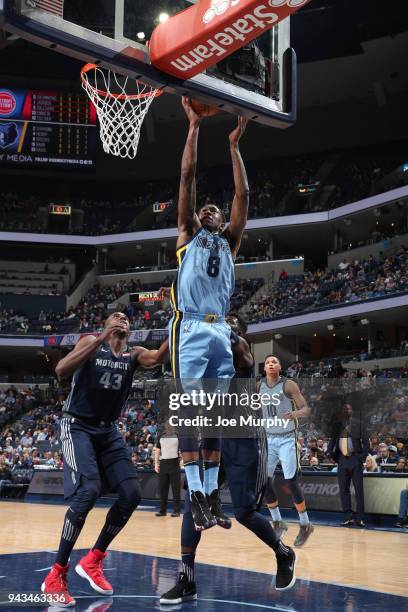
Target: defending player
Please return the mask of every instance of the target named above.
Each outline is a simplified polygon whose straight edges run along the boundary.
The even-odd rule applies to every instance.
[[[141,498],[136,469],[131,460],[129,452],[115,422],[119,417],[128,398],[134,373],[138,366],[151,367],[157,364],[168,349],[167,341],[156,351],[149,351],[141,347],[126,348],[131,326],[125,314],[117,312],[107,318],[104,331],[99,337],[88,335],[81,339],[72,351],[57,364],[56,374],[65,377],[73,373],[71,391],[66,400],[59,426],[59,434],[64,460],[64,496],[71,501],[65,518],[56,561],[42,585],[42,592],[59,595],[59,606],[68,607],[75,605],[75,601],[68,592],[67,579],[69,557],[89,513],[101,493],[102,484],[106,483],[110,491],[117,491],[118,498],[109,511],[103,528],[93,548],[80,560],[75,569],[78,574],[87,580],[95,591],[104,595],[112,594],[113,590],[103,573],[102,561],[106,555],[106,550],[114,538],[125,526]]]
[[[238,251],[247,219],[249,191],[245,169],[239,150],[239,141],[246,128],[247,120],[239,116],[237,126],[229,136],[235,191],[229,224],[226,228],[223,212],[214,204],[206,205],[196,213],[196,191],[195,180],[197,157],[197,145],[201,118],[194,112],[189,98],[183,97],[183,106],[189,120],[189,130],[182,159],[178,211],[178,237],[177,244],[178,276],[172,287],[172,301],[174,313],[169,330],[171,358],[174,378],[182,381],[183,391],[196,389],[204,378],[232,380],[234,372],[230,338],[230,329],[224,318],[229,310],[229,302],[235,286],[234,261]],[[230,520],[222,513],[217,486],[220,457],[220,439],[205,439],[202,446],[202,454],[204,462],[204,484],[200,477],[198,459],[198,443],[196,438],[180,438],[180,446],[191,497],[192,513],[195,526],[199,531],[217,524],[229,528]]]
[[[295,582],[295,554],[293,550],[282,543],[267,518],[258,512],[264,493],[267,475],[267,467],[266,463],[267,451],[265,431],[262,427],[253,437],[233,438],[222,438],[222,458],[236,519],[275,552],[277,561],[276,590],[285,590],[291,588]],[[186,494],[181,536],[181,547],[182,569],[177,584],[160,598],[160,604],[177,604],[197,598],[196,584],[194,580],[195,554],[202,535],[195,530],[189,498]],[[230,315],[226,318],[231,327],[231,343],[236,373],[235,378],[238,386],[251,389],[254,378],[254,360],[247,342],[244,337],[246,326],[236,315]]]
[[[297,480],[300,469],[299,454],[297,443],[297,437],[298,419],[309,416],[310,410],[298,386],[294,381],[281,376],[282,367],[279,358],[274,355],[268,355],[265,359],[264,367],[266,376],[259,383],[259,393],[269,395],[271,399],[269,406],[265,406],[264,417],[276,417],[289,420],[287,428],[282,424],[273,425],[267,428],[268,444],[268,483],[265,497],[272,516],[273,526],[281,536],[288,528],[287,524],[283,522],[279,510],[277,497],[273,487],[273,479],[276,466],[280,462],[285,480],[292,494],[295,505],[299,515],[300,528],[294,543],[296,547],[302,546],[313,532],[315,527],[310,523],[306,508],[304,496]]]

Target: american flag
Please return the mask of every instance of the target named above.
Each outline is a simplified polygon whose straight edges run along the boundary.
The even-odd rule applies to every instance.
[[[36,8],[40,9],[47,12],[51,13],[60,17],[63,17],[64,0],[26,0],[27,7]]]

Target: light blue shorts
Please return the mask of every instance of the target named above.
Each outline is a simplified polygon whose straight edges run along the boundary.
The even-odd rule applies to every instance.
[[[233,364],[233,358],[231,346],[231,329],[225,321],[212,323],[188,318],[184,319],[182,313],[178,313],[178,317],[174,315],[169,325],[169,345],[173,375],[177,379],[196,381],[204,378],[208,379],[233,378],[235,371]]]
[[[281,435],[268,435],[268,477],[273,477],[277,464],[280,463],[283,471],[284,478],[288,480],[292,479],[300,468],[299,452],[297,446],[297,440],[296,431]]]

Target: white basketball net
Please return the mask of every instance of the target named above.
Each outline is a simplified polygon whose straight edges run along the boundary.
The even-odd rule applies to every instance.
[[[81,71],[82,86],[95,106],[100,125],[100,136],[105,152],[120,157],[134,159],[137,153],[141,127],[146,114],[154,98],[162,93],[162,91],[129,77],[120,77],[113,71],[101,68],[93,64],[86,64]],[[138,93],[130,94],[125,90],[131,83]]]

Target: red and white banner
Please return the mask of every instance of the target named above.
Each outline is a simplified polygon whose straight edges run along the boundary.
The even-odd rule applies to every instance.
[[[64,0],[26,0],[26,4],[27,8],[37,8],[61,17],[63,17]]]
[[[158,69],[184,80],[197,75],[247,44],[305,5],[312,0],[200,0],[198,3],[172,17],[166,22],[159,24],[153,32],[149,43],[150,61]]]

